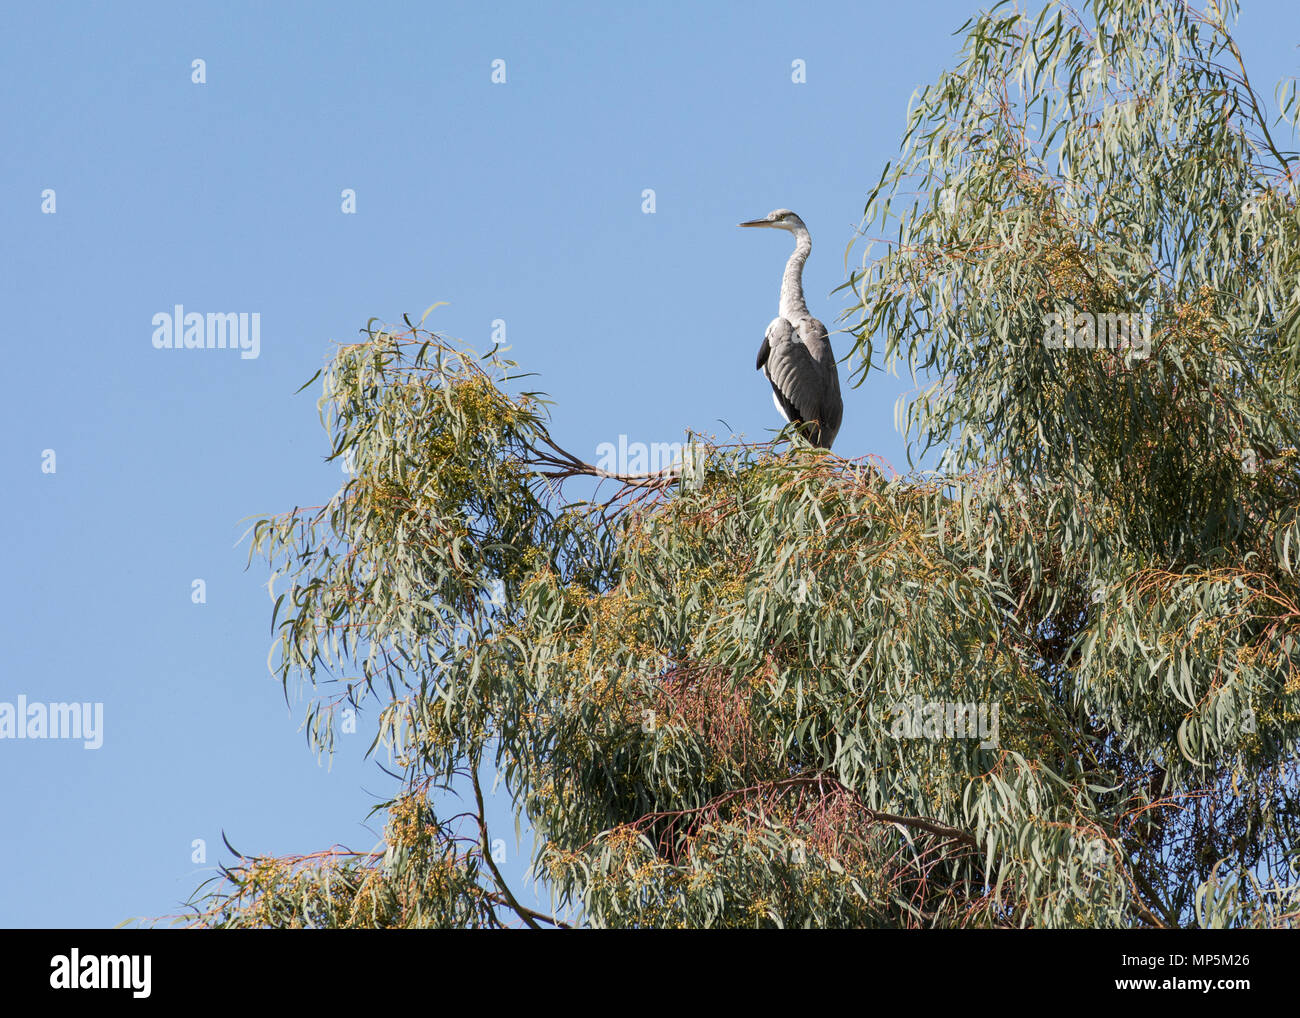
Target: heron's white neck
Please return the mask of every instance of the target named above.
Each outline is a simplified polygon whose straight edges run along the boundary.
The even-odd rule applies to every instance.
[[[804,300],[801,280],[803,268],[811,250],[811,242],[810,235],[806,228],[799,226],[793,231],[796,238],[796,246],[787,263],[783,277],[780,295],[779,316],[793,322],[809,317],[809,312]]]

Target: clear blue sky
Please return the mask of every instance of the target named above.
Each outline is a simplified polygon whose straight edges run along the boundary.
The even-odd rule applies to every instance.
[[[554,434],[572,451],[594,457],[600,442],[677,442],[686,427],[762,438],[777,422],[766,384],[752,368],[790,247],[786,234],[736,230],[735,223],[784,206],[801,213],[815,240],[804,280],[811,310],[830,325],[844,307],[845,254],[869,189],[897,149],[910,93],[954,61],[956,28],[978,8],[974,0],[904,3],[854,2],[618,5],[181,3],[8,5],[1,39],[0,288],[7,334],[0,419],[4,470],[0,700],[103,702],[103,748],[58,741],[0,741],[0,926],[93,926],[172,911],[207,874],[190,860],[193,839],[207,840],[207,867],[226,857],[220,831],[245,853],[306,853],[337,843],[368,850],[380,836],[363,818],[393,782],[362,756],[369,739],[343,736],[331,771],[317,764],[266,665],[271,615],[263,563],[246,571],[241,519],[324,501],[340,482],[315,412],[315,392],[292,393],[372,316],[392,322],[442,299],[431,325],[486,350],[493,320],[504,319],[513,354],[557,401]],[[260,313],[261,355],[153,349],[152,317],[178,303],[193,311]],[[1300,17],[1293,2],[1247,0],[1238,34],[1261,92],[1295,69]],[[848,393],[837,453],[903,459],[892,413],[906,381],[878,374]],[[525,861],[499,801],[491,814],[517,876]],[[340,212],[342,189],[356,190],[357,214]],[[791,83],[792,60],[806,60],[807,84]],[[191,603],[193,579],[206,581],[207,604]],[[191,83],[192,60],[206,61],[206,84]],[[656,214],[641,212],[644,188],[656,190]],[[56,451],[57,474],[41,472],[44,449]],[[44,190],[56,191],[57,213],[41,213]],[[505,60],[506,84],[491,83],[494,59]]]

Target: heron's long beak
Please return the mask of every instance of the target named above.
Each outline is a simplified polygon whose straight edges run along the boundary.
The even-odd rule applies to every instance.
[[[738,226],[743,227],[769,227],[773,225],[770,221],[764,218],[739,223]]]

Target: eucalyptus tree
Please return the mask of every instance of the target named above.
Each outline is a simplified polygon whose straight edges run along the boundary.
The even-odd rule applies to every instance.
[[[368,329],[366,342],[341,348],[323,375],[322,420],[354,471],[328,505],[258,522],[251,544],[275,569],[278,676],[312,690],[307,732],[327,752],[340,708],[370,709],[401,780],[379,851],[237,859],[194,899],[195,923],[220,926],[1077,926],[1294,925],[1300,909],[1296,838],[1298,795],[1296,374],[1300,350],[1295,156],[1282,150],[1230,34],[1226,4],[1202,14],[1169,2],[1095,2],[1084,17],[1054,3],[1032,18],[1002,5],[968,23],[959,65],[915,97],[900,153],[869,196],[850,296],[855,376],[904,366],[924,379],[901,409],[912,451],[940,469],[901,478],[803,446],[712,447],[660,476],[611,478],[561,449],[548,433],[549,403],[519,388],[514,366],[494,352],[483,359],[416,326]],[[536,839],[534,870],[555,900],[551,911],[529,909],[493,861],[479,775],[492,766]],[[1296,112],[1295,89],[1282,90],[1284,125]],[[573,494],[589,475],[614,488]]]

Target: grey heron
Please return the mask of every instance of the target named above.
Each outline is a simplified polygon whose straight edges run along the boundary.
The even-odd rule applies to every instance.
[[[816,446],[830,450],[841,424],[843,407],[836,364],[825,326],[810,315],[803,296],[802,271],[811,250],[810,234],[801,218],[789,209],[777,209],[763,218],[739,223],[740,227],[763,227],[788,231],[795,236],[795,248],[786,265],[781,286],[778,316],[768,325],[755,367],[763,370],[772,387],[774,404],[788,422],[810,424],[802,433]]]

